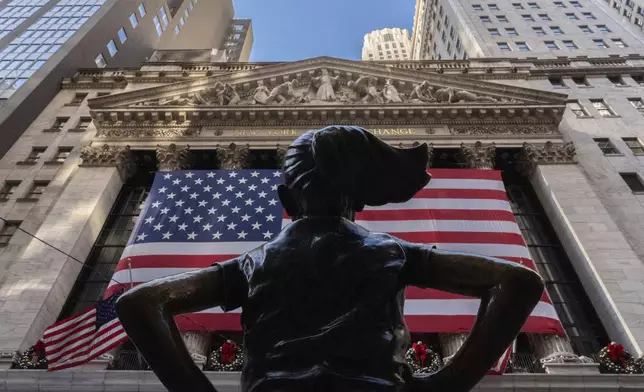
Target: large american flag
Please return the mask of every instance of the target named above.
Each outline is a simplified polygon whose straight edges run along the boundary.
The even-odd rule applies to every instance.
[[[158,278],[208,266],[215,262],[227,260],[250,250],[275,237],[282,227],[290,223],[277,197],[277,185],[282,182],[282,172],[273,170],[217,170],[213,171],[181,171],[157,174],[147,201],[106,293],[106,297],[122,289]],[[368,208],[357,215],[357,223],[372,231],[386,232],[408,241],[433,244],[442,249],[469,252],[501,258],[535,268],[508,201],[500,172],[463,169],[431,169],[432,181],[409,202]],[[469,332],[477,314],[480,300],[436,290],[407,288],[404,313],[411,332]],[[219,307],[177,318],[178,326],[184,330],[240,330],[240,310],[225,314]],[[563,329],[549,296],[545,293],[524,327],[524,332],[564,334]]]
[[[45,330],[43,340],[49,371],[61,370],[73,367],[89,362],[127,340],[127,336],[118,319],[115,309],[115,304],[121,292],[117,292],[106,299],[80,313],[53,324]]]

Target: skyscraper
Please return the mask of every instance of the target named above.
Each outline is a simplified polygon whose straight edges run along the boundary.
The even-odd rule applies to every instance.
[[[562,56],[576,57],[580,55],[592,57],[637,54],[644,50],[644,36],[630,25],[621,23],[603,4],[586,0],[537,1],[501,0],[497,1],[461,0],[455,3],[441,0],[417,0],[412,43],[412,59],[464,59],[478,57],[525,57],[554,58]]]
[[[11,0],[0,4],[0,134],[4,142],[0,147],[0,157],[34,119],[34,114],[41,110],[59,89],[62,78],[73,74],[78,67],[125,67],[138,65],[152,54],[155,49],[221,49],[228,40],[234,13],[232,0],[140,0],[136,1],[100,0]],[[247,60],[251,49],[247,47],[232,58]],[[80,93],[70,104],[79,104],[85,97]],[[47,128],[54,130],[57,124],[49,124]]]
[[[376,30],[365,35],[362,51],[362,61],[383,60],[408,60],[410,57],[411,44],[408,30],[397,28],[384,28],[386,29]]]

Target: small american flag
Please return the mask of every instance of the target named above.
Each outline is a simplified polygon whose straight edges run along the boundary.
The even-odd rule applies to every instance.
[[[127,340],[127,336],[118,319],[115,309],[115,303],[121,293],[118,292],[81,313],[70,317],[49,326],[45,331],[43,341],[48,362],[48,371],[54,371],[74,367],[89,362],[118,345]]]
[[[148,199],[105,295],[157,278],[205,267],[237,256],[273,239],[291,220],[285,214],[277,196],[277,186],[283,182],[281,170],[216,170],[212,171],[181,171],[157,174]],[[408,202],[367,208],[356,216],[356,222],[369,230],[388,233],[408,241],[433,244],[442,249],[468,252],[501,258],[535,268],[511,209],[499,171],[460,169],[431,169],[432,181]],[[460,295],[412,287],[406,290],[405,316],[411,332],[468,333],[477,315],[479,300]],[[176,318],[177,323],[182,330],[240,330],[240,310],[225,314],[219,307]],[[546,292],[523,328],[524,332],[563,334],[563,329],[550,298]]]

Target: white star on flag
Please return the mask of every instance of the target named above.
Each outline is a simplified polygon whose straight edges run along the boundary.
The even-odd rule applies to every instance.
[[[162,237],[162,239],[166,239],[169,240],[172,235],[172,232],[171,234],[168,230],[168,232],[164,233]]]
[[[188,240],[192,240],[196,239],[197,235],[197,233],[193,232],[188,234]]]
[[[213,172],[209,172],[208,174],[207,172],[207,177],[209,178],[213,178],[215,177],[215,173]]]
[[[192,213],[194,210],[190,207],[189,207],[184,210],[185,214],[192,214]]]
[[[171,217],[170,216],[169,220],[171,223],[175,223],[178,219],[178,217],[179,216],[175,215]]]
[[[259,176],[259,172],[255,171],[251,173],[251,175],[254,179],[255,178]]]
[[[195,175],[191,172],[189,172],[185,174],[186,178],[191,178]]]
[[[237,225],[237,224],[231,222],[231,223],[227,225],[228,229],[230,230],[234,230]]]
[[[183,223],[179,225],[178,228],[181,231],[185,231],[187,228],[187,224]]]
[[[175,202],[175,206],[180,207],[182,207],[185,202],[184,200],[178,200]]]
[[[238,233],[238,238],[241,239],[245,239],[247,235],[247,232],[246,234],[243,230],[242,232]]]
[[[144,241],[145,239],[148,235],[144,233],[143,233],[138,236],[137,235],[137,240],[140,241]]]
[[[160,231],[163,227],[163,225],[159,223],[160,224],[158,224],[154,226],[152,227],[154,227],[154,231]]]
[[[166,174],[162,177],[165,177],[163,178],[167,180],[171,179],[172,175],[170,174]]]

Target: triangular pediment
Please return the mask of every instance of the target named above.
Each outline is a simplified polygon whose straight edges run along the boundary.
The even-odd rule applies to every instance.
[[[394,67],[384,64],[345,60],[327,57],[321,57],[306,60],[265,66],[250,70],[244,70],[120,93],[90,100],[90,109],[95,110],[137,110],[167,108],[200,108],[251,110],[263,107],[306,106],[316,107],[325,106],[393,106],[410,107],[427,106],[432,107],[449,105],[456,106],[497,106],[501,105],[552,106],[562,106],[565,102],[566,95],[484,81],[465,75],[452,75],[425,72]]]

